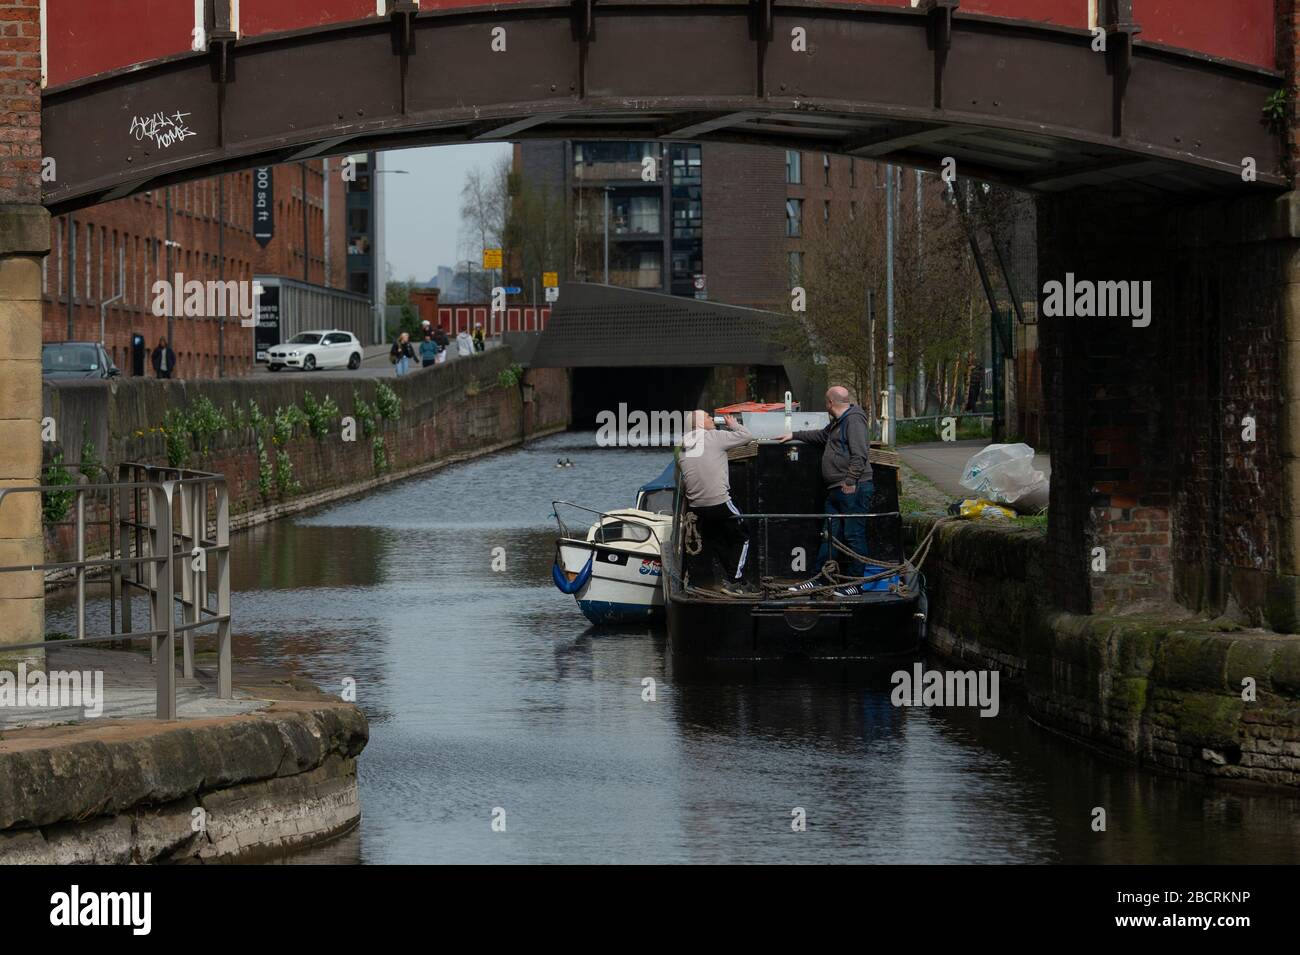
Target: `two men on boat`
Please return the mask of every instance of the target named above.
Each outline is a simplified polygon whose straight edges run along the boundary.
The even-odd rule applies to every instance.
[[[826,392],[826,407],[832,420],[821,430],[797,432],[780,437],[780,441],[798,440],[805,443],[822,446],[822,476],[827,488],[825,512],[830,517],[870,513],[874,491],[870,461],[871,426],[865,411],[853,402],[851,393],[844,386],[833,386]],[[865,555],[867,550],[867,521],[863,518],[830,521],[830,536],[856,555]],[[864,577],[866,565],[840,550],[832,554],[829,540],[822,543],[817,559],[818,566],[823,568],[829,559],[836,560],[844,576]],[[815,579],[798,586],[809,591],[826,583]]]
[[[715,557],[727,576],[720,586],[723,592],[737,597],[753,593],[744,583],[743,578],[749,548],[749,538],[740,515],[730,496],[728,449],[741,446],[753,440],[752,434],[731,415],[723,417],[728,430],[719,430],[710,414],[701,410],[692,411],[692,429],[684,435],[679,464],[683,489],[687,500],[687,521],[694,521],[694,534],[688,531],[688,572],[694,587],[713,583],[713,561]],[[692,555],[691,536],[695,539],[698,551]]]

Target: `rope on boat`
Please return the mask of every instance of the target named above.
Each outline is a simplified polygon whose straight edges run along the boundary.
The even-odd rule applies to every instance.
[[[702,552],[703,541],[698,528],[696,512],[687,511],[683,518],[684,546],[687,554],[691,556],[697,556]]]
[[[915,549],[911,557],[899,562],[885,562],[858,554],[835,537],[831,537],[832,547],[864,565],[878,569],[876,573],[862,577],[850,577],[840,573],[839,564],[833,559],[827,561],[817,576],[827,580],[826,585],[790,592],[788,585],[775,583],[770,576],[760,579],[761,600],[803,599],[827,595],[848,585],[860,585],[896,576],[900,579],[889,590],[903,597],[913,596],[914,592],[904,581],[908,573],[919,574],[931,550],[935,536],[941,526],[961,520],[955,517],[938,518]],[[705,600],[732,601],[744,598],[687,584],[681,578],[683,593]],[[686,533],[687,552],[692,556],[698,555],[702,546],[698,531],[694,526],[694,514],[688,514]],[[689,550],[693,539],[696,549]]]

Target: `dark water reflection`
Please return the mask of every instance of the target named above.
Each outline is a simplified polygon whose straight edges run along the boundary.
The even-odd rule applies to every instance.
[[[1294,862],[1300,859],[1300,800],[1218,790],[1142,773],[1091,755],[1030,724],[1015,700],[1004,699],[1000,717],[982,720],[974,711],[897,709],[889,704],[888,672],[803,672],[769,668],[700,676],[673,673],[659,631],[595,632],[548,580],[554,540],[549,502],[561,497],[600,507],[623,506],[667,461],[664,452],[596,450],[589,435],[568,435],[453,468],[239,537],[235,557],[237,659],[290,667],[335,693],[352,676],[373,733],[359,768],[364,817],[359,833],[293,858],[302,862]],[[1107,808],[1108,832],[1090,831],[1094,806]],[[807,810],[807,832],[791,831],[791,809]],[[490,571],[494,547],[505,548],[507,572]],[[495,806],[506,810],[506,833],[490,829]],[[657,701],[641,700],[645,677],[656,681]],[[555,470],[557,456],[575,459],[577,468]]]

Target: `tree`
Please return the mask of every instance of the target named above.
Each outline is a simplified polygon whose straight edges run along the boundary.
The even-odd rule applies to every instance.
[[[492,248],[502,248],[506,265],[511,261],[510,228],[512,193],[512,171],[510,157],[502,157],[486,169],[480,165],[467,172],[461,195],[461,246],[463,254],[471,264],[470,298],[485,301],[490,297],[491,277],[480,269],[483,251]],[[503,269],[502,280],[507,278]]]
[[[958,410],[974,355],[980,352],[986,324],[974,320],[986,311],[965,232],[941,180],[927,174],[918,179],[895,171],[902,181],[896,191],[894,287],[895,317],[895,381],[905,417]],[[813,352],[827,359],[831,378],[851,383],[867,411],[873,416],[887,379],[886,302],[886,208],[884,182],[853,218],[816,226],[807,222],[800,285],[807,293],[807,311],[784,333],[788,347],[810,340]],[[875,293],[875,328],[868,328],[867,308],[868,289]]]

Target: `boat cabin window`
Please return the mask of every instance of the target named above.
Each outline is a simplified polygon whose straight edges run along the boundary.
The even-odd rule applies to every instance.
[[[650,540],[651,532],[647,526],[639,524],[615,520],[611,520],[599,526],[595,532],[594,541],[600,543],[609,543],[621,541],[634,542],[644,542]]]
[[[652,491],[642,493],[638,502],[637,509],[657,514],[672,515],[674,507],[674,489],[669,488]]]

